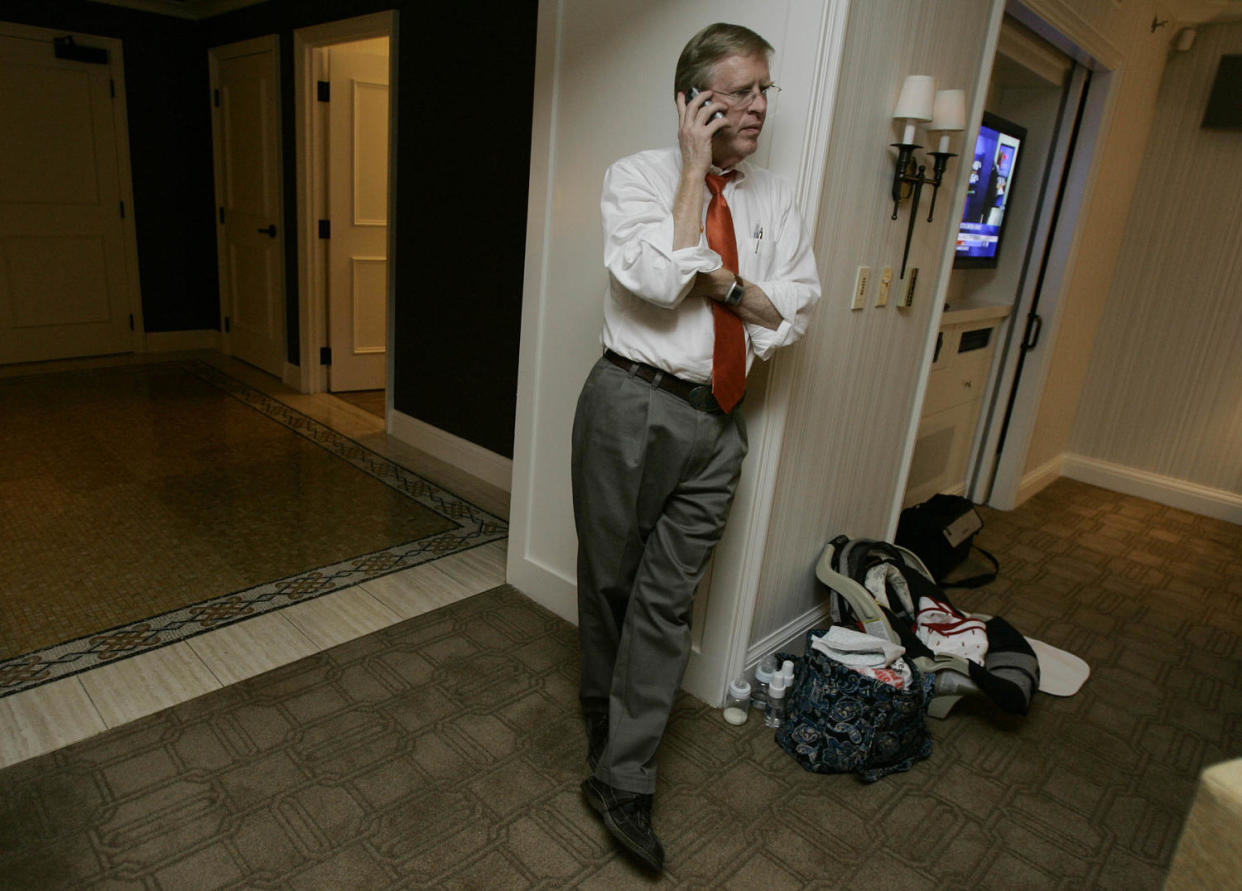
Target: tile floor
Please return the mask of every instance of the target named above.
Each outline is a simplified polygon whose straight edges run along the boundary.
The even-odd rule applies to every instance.
[[[0,699],[0,768],[37,756],[187,700],[504,583],[507,542],[501,540],[220,629],[156,650]],[[297,394],[265,373],[215,353],[187,354],[150,354],[95,360],[96,365],[194,358],[209,362],[480,506],[504,518],[508,515],[508,494],[385,434],[383,420],[331,396]],[[63,367],[85,367],[81,363],[50,363],[38,368],[52,372]],[[0,369],[3,375],[24,373],[20,365]]]

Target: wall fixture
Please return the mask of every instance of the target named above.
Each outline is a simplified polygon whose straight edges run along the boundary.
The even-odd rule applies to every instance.
[[[891,219],[897,219],[900,202],[907,197],[912,197],[912,203],[900,277],[904,279],[909,249],[923,185],[931,185],[932,197],[929,208],[928,223],[933,220],[936,197],[949,159],[957,155],[949,151],[949,133],[966,129],[964,90],[935,90],[934,78],[923,75],[910,75],[905,79],[893,117],[905,121],[902,141],[891,145],[898,150],[891,189],[894,206]],[[926,153],[933,158],[931,178],[926,176],[926,165],[917,164],[913,153],[923,146],[914,142],[918,122],[925,122],[928,132],[941,132],[937,150]]]

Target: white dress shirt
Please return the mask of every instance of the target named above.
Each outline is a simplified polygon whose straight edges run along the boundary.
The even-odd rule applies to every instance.
[[[686,298],[698,272],[709,273],[723,266],[721,256],[709,248],[702,230],[697,246],[673,251],[673,204],[680,176],[681,158],[677,148],[642,151],[613,163],[605,174],[601,203],[604,234],[604,262],[609,275],[604,304],[603,346],[623,356],[643,362],[690,381],[708,383],[711,377],[714,331],[713,314],[707,298]],[[766,360],[775,349],[794,343],[806,330],[811,310],[820,297],[820,285],[810,244],[788,182],[774,173],[742,162],[722,191],[733,218],[741,278],[762,288],[783,320],[776,330],[746,323],[747,370],[756,356]],[[702,215],[704,219],[711,194],[703,183]]]

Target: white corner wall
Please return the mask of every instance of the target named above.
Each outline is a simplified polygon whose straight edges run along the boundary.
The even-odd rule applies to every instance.
[[[905,75],[933,74],[939,88],[963,88],[977,121],[1000,26],[1004,4],[990,0],[871,0],[851,4],[815,247],[825,291],[818,316],[797,353],[788,415],[748,655],[752,659],[820,620],[825,601],[812,569],[824,544],[836,534],[885,538],[891,535],[904,484],[934,338],[952,259],[950,224],[960,216],[966,171],[960,157],[952,160],[936,208],[935,222],[928,224],[925,194],[908,264],[919,269],[913,307],[898,310],[896,296],[903,284],[898,278],[910,210],[907,203],[894,221],[889,191],[895,154],[888,146],[902,135],[890,117]],[[851,311],[849,305],[857,267],[866,265],[876,273],[885,266],[894,266],[893,295],[885,308],[874,307],[874,284],[865,310]],[[957,135],[953,146],[960,153],[963,135]]]
[[[570,621],[576,621],[576,547],[569,479],[571,425],[578,391],[591,365],[599,356],[604,286],[599,198],[604,169],[614,160],[637,150],[676,143],[676,112],[672,94],[673,69],[683,44],[694,32],[713,21],[733,21],[751,27],[774,44],[773,77],[784,89],[771,109],[757,161],[805,187],[822,167],[822,152],[807,152],[826,121],[809,113],[826,72],[818,70],[833,13],[845,5],[843,0],[828,3],[656,0],[621,5],[603,0],[540,0],[532,147],[509,560],[509,582]],[[747,519],[755,509],[755,475],[764,462],[755,445],[766,439],[766,379],[762,370],[753,377],[746,409],[752,445],[727,538],[718,550],[712,590],[736,583],[736,568],[747,545]],[[734,612],[730,605],[724,618],[718,624],[725,638],[731,637]],[[807,216],[813,225],[814,201],[808,201]]]

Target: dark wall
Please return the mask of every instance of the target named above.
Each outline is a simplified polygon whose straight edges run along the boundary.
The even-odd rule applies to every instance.
[[[79,0],[4,0],[0,5],[0,20],[122,39],[142,307],[147,332],[219,328],[218,283],[216,265],[211,130],[206,52],[197,23]]]
[[[78,0],[2,0],[0,20],[116,37],[123,40],[143,310],[147,331],[218,328],[219,313],[207,48],[274,33],[280,36],[284,160],[285,232],[297,231],[292,36],[294,29],[389,9],[399,10],[396,255],[394,402],[397,410],[503,455],[511,457],[514,428],[537,6],[536,0],[482,0],[469,4],[430,4],[419,0],[274,0],[197,22]],[[296,238],[285,239],[289,360],[298,363]]]
[[[396,233],[394,403],[397,410],[505,456],[512,456],[523,270],[537,2],[488,0],[467,4],[429,4],[423,0],[274,0],[204,21],[203,42],[209,47],[276,32],[281,38],[285,161],[286,232],[296,231],[292,31],[298,28],[389,9],[398,9],[399,57]],[[291,361],[296,360],[296,245],[287,240]]]

